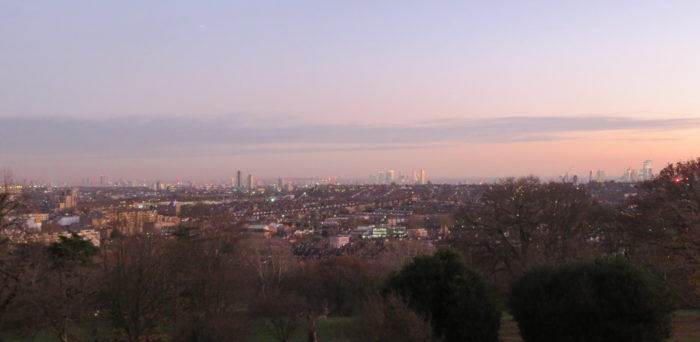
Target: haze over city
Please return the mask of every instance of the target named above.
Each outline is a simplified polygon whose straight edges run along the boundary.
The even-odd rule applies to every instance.
[[[71,1],[53,2],[9,0],[0,6],[0,125],[0,167],[12,169],[18,177],[73,180],[105,174],[117,177],[152,178],[230,178],[238,168],[262,177],[333,176],[362,179],[381,170],[428,170],[430,178],[496,177],[531,175],[550,177],[566,173],[584,176],[593,168],[615,177],[651,158],[659,170],[669,162],[694,158],[700,145],[700,90],[698,2],[602,2],[478,3],[447,4],[388,1],[354,1],[340,4],[315,1],[293,2],[177,2],[167,1],[102,3]]]

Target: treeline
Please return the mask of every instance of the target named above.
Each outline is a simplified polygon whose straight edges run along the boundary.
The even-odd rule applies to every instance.
[[[316,340],[316,321],[329,316],[352,317],[363,311],[365,306],[379,299],[380,286],[395,264],[403,264],[397,258],[409,260],[413,255],[394,256],[392,263],[384,259],[368,260],[353,256],[336,256],[316,261],[301,261],[293,255],[291,246],[287,241],[252,237],[233,233],[211,232],[194,237],[184,234],[173,238],[147,235],[116,238],[106,241],[99,249],[76,234],[46,246],[28,244],[16,246],[5,254],[2,263],[3,286],[0,290],[0,337],[8,340],[41,332],[61,341],[244,341],[253,333],[251,327],[264,330],[277,341],[288,341],[294,333],[304,329],[311,340]]]
[[[636,192],[614,207],[604,205],[588,194],[583,187],[568,183],[544,183],[533,177],[506,180],[490,186],[479,198],[455,212],[455,223],[448,244],[461,252],[473,266],[479,270],[504,298],[511,283],[537,265],[565,265],[573,262],[588,261],[607,256],[623,256],[635,264],[650,271],[671,290],[676,306],[700,308],[700,159],[667,166],[652,180],[637,185]]]

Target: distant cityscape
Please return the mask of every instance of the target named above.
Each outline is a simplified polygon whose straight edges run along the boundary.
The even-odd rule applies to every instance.
[[[53,186],[57,187],[74,186],[116,187],[150,187],[154,189],[166,190],[170,187],[193,186],[193,187],[210,188],[214,187],[223,188],[253,189],[257,187],[275,186],[280,189],[292,186],[304,186],[330,184],[345,185],[398,184],[402,185],[435,183],[440,184],[474,184],[491,183],[499,181],[502,177],[429,178],[425,169],[405,171],[390,169],[376,172],[365,178],[343,178],[335,176],[319,177],[281,177],[277,178],[257,177],[251,172],[247,173],[238,169],[230,179],[183,180],[179,177],[170,180],[152,179],[138,179],[108,176],[103,174],[93,177],[86,177],[76,181],[60,181],[19,177],[14,178],[16,185],[29,186]],[[599,182],[612,181],[633,183],[653,179],[653,162],[649,160],[644,160],[640,168],[628,167],[621,175],[609,177],[605,170],[597,169],[591,169],[587,175],[582,175],[565,173],[556,177],[542,177],[543,179],[570,183]]]

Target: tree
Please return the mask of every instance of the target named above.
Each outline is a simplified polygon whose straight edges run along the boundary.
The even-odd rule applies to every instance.
[[[214,234],[201,234],[195,239],[176,240],[168,249],[169,266],[173,275],[176,296],[176,320],[173,341],[239,341],[245,339],[247,321],[240,311],[245,307],[244,302],[251,294],[249,286],[252,281],[240,263],[240,250],[238,235],[216,233]]]
[[[261,318],[267,330],[272,336],[276,340],[280,342],[288,342],[294,332],[301,326],[305,319],[303,313],[303,309],[306,304],[302,298],[294,293],[290,293],[277,289],[268,289],[264,294],[260,293],[252,302],[249,308],[250,314],[254,317]]]
[[[0,325],[2,323],[4,316],[12,302],[17,298],[22,276],[27,269],[23,264],[26,259],[22,258],[18,258],[10,241],[11,236],[23,231],[23,222],[21,214],[24,208],[23,202],[8,191],[9,183],[9,175],[5,171],[5,180],[4,185],[0,193]]]
[[[243,251],[242,260],[246,265],[256,276],[257,284],[261,293],[264,295],[268,289],[274,289],[281,286],[283,282],[287,279],[298,266],[298,263],[292,252],[290,244],[283,240],[266,239],[253,237],[249,239],[242,241]]]
[[[137,342],[145,338],[163,335],[165,327],[172,317],[174,309],[174,280],[169,270],[165,242],[162,238],[152,236],[136,236],[122,239],[114,240],[104,254],[104,269],[105,273],[101,285],[101,300],[105,315],[117,329],[123,333],[128,341]]]
[[[496,307],[494,297],[479,274],[467,267],[463,259],[456,251],[441,249],[431,256],[419,256],[395,274],[390,277],[385,286],[384,295],[393,294],[405,301],[409,307],[425,317],[429,317],[435,336],[447,342],[457,341],[490,342],[498,341],[498,334],[500,323],[500,312]]]
[[[354,256],[335,256],[318,262],[314,261],[303,262],[298,270],[290,280],[289,294],[303,299],[303,303],[300,307],[302,316],[306,317],[307,333],[307,341],[314,342],[318,340],[316,325],[318,320],[332,314],[344,316],[351,315],[358,309],[358,305],[376,295],[379,285],[379,278],[378,269],[364,260]]]
[[[311,300],[318,302],[319,306],[323,306],[320,311],[342,316],[348,316],[354,314],[361,304],[376,295],[380,285],[380,270],[374,265],[365,260],[358,257],[344,255],[346,256],[334,256],[318,262],[307,262],[303,268],[304,272],[298,282],[299,288],[305,293],[305,297],[319,297]],[[310,281],[316,282],[316,286],[303,286]]]
[[[594,342],[598,341],[641,342],[659,342],[670,336],[670,319],[672,312],[672,306],[664,291],[649,274],[635,267],[628,260],[616,258],[581,264],[575,264],[558,267],[545,266],[533,269],[517,281],[512,287],[509,299],[509,305],[520,329],[521,335],[526,342],[567,341]]]
[[[353,340],[360,342],[377,342],[392,341],[415,342],[430,342],[436,340],[433,336],[431,327],[429,322],[412,310],[403,302],[397,297],[391,295],[386,298],[380,297],[367,301],[362,310],[358,312],[354,319]]]
[[[505,279],[505,284],[534,265],[544,262],[562,262],[585,255],[596,255],[595,247],[593,243],[602,234],[596,214],[601,209],[593,199],[582,189],[568,183],[550,183],[542,184],[537,178],[529,177],[517,179],[507,179],[499,183],[490,185],[477,201],[464,206],[455,215],[456,222],[453,231],[452,244],[463,252],[473,264],[494,280]],[[504,272],[506,277],[498,276]]]
[[[258,238],[245,239],[242,259],[246,266],[255,276],[257,288],[257,294],[254,300],[249,304],[249,312],[255,317],[262,319],[268,331],[275,339],[281,342],[287,342],[291,335],[301,324],[305,317],[306,303],[293,286],[295,275],[298,271],[299,264],[292,253],[291,247],[286,241]]]
[[[680,285],[688,290],[678,289],[677,296],[686,305],[700,306],[700,158],[695,160],[667,166],[653,179],[640,184],[637,195],[626,202],[619,218],[621,226],[619,238],[620,250],[640,262],[659,271],[669,284]]]
[[[89,317],[93,313],[94,279],[96,264],[94,259],[100,251],[89,241],[84,239],[75,232],[68,236],[59,236],[60,241],[52,243],[45,249],[45,258],[42,263],[43,267],[40,274],[34,278],[32,283],[27,284],[27,289],[24,295],[32,311],[33,321],[48,328],[55,333],[58,339],[63,342],[68,341],[70,337],[69,331],[72,323]]]

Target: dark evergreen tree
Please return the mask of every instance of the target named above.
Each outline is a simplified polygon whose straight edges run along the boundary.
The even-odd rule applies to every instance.
[[[480,275],[468,267],[461,256],[456,251],[441,249],[431,256],[418,256],[388,280],[384,290],[385,294],[394,294],[407,303],[409,307],[430,320],[434,335],[446,342],[459,341],[482,342],[497,342],[500,323],[500,311],[497,309],[493,295]]]
[[[670,336],[670,320],[672,309],[665,291],[657,284],[649,274],[635,267],[628,261],[622,258],[614,258],[590,263],[574,264],[557,268],[551,267],[538,267],[527,273],[514,284],[511,291],[509,302],[512,313],[520,328],[521,335],[526,342],[570,341],[577,342],[615,341],[620,342],[652,342],[663,341]]]

